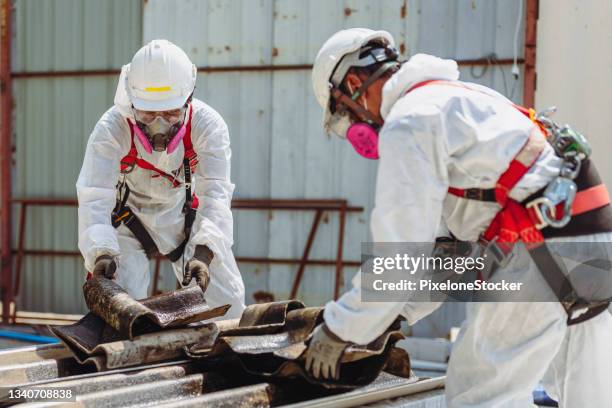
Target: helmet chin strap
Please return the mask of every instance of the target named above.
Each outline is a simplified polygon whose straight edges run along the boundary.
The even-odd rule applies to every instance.
[[[354,113],[358,115],[371,125],[381,127],[384,122],[381,117],[372,113],[366,108],[357,103],[358,98],[363,95],[366,90],[377,80],[381,77],[388,71],[398,66],[398,61],[391,61],[382,65],[371,75],[365,80],[362,84],[350,97],[342,92],[340,89],[333,87],[330,92],[332,96],[338,103],[345,106]]]
[[[340,104],[344,105],[351,111],[359,116],[364,119],[364,121],[368,123],[379,127],[383,125],[383,120],[378,116],[373,114],[337,88],[332,88],[331,93],[335,100]]]

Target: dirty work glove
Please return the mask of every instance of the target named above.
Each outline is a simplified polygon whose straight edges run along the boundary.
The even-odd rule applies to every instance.
[[[116,273],[117,265],[115,257],[106,254],[100,256],[95,260],[93,269],[92,273],[94,277],[104,277],[108,279],[113,279]]]
[[[210,280],[209,266],[213,258],[213,253],[205,244],[196,246],[193,258],[189,261],[185,267],[182,285],[187,286],[195,278],[198,285],[201,289],[205,293]]]
[[[330,331],[324,323],[315,328],[309,345],[305,355],[305,368],[315,379],[331,379],[338,380],[340,373],[340,360],[345,349],[348,347],[349,343],[342,340]]]

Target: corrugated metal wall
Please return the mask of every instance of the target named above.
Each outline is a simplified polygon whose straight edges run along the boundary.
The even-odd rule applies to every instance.
[[[458,1],[348,0],[243,0],[148,0],[143,3],[142,39],[167,38],[181,46],[198,66],[231,66],[285,64],[310,64],[322,43],[333,33],[342,28],[360,26],[386,29],[394,35],[404,57],[419,51],[460,59],[480,58],[495,53],[499,59],[512,57],[514,28],[519,1],[462,0]],[[368,239],[368,216],[373,204],[376,163],[362,160],[341,140],[326,137],[321,130],[321,111],[311,92],[310,70],[227,72],[199,74],[196,94],[220,112],[229,124],[233,148],[233,179],[237,186],[235,196],[242,198],[347,198],[351,204],[366,207],[366,213],[347,216],[346,259],[359,260],[360,242]],[[115,78],[76,80],[38,80],[18,87],[18,136],[22,134],[18,155],[18,195],[74,195],[73,187],[85,139],[95,120],[111,101]],[[97,63],[116,68],[130,59],[140,40],[138,2],[123,6],[116,2],[97,12],[109,20],[91,22],[101,27],[97,41],[104,44],[105,55],[87,49],[90,65],[85,65],[80,51],[84,43],[77,34],[89,28],[88,23],[58,24],[65,14],[57,10],[62,7],[77,19],[93,6],[79,5],[79,11],[69,10],[67,3],[56,1],[46,2],[46,14],[31,1],[19,2],[18,43],[27,55],[35,54],[39,46],[48,54],[38,57],[47,65],[36,69],[54,68],[61,63],[74,69],[98,67]],[[272,214],[244,211],[235,215],[235,253],[242,256],[300,257],[313,214],[277,212]],[[59,261],[35,264],[30,260],[26,265],[29,279],[42,285],[55,283],[58,290],[38,289],[39,296],[72,297],[78,288],[78,263]],[[268,266],[240,264],[250,295],[260,289],[272,291],[280,298],[287,296],[296,267]],[[321,304],[332,296],[333,268],[308,266],[300,295],[308,304]],[[488,85],[508,95],[514,86],[509,67],[462,67],[463,79]],[[333,258],[336,252],[338,216],[329,215],[319,230],[312,252],[312,257]],[[443,333],[450,322],[456,322],[462,314],[461,308],[446,308],[422,330],[433,333]],[[27,138],[39,138],[42,131],[62,140],[79,140],[79,147],[50,144],[43,150],[53,153],[52,158],[31,146]],[[76,242],[74,236],[54,240],[50,228],[32,244],[59,246]],[[65,56],[55,56],[51,50],[62,47],[55,40],[65,36],[71,45]],[[50,169],[56,160],[63,170],[37,179],[37,169]],[[55,311],[74,310],[75,301],[53,302]],[[23,22],[40,15],[57,16],[34,26]],[[53,303],[29,297],[28,305],[39,308]],[[33,69],[29,60],[19,57],[17,69]],[[516,83],[513,100],[521,101],[522,84]],[[172,276],[166,270],[164,288],[173,287]],[[44,97],[35,97],[35,86],[48,89]],[[28,120],[34,112],[46,119],[31,124]],[[49,279],[50,272],[63,276],[67,283]],[[354,270],[345,270],[345,283],[349,282]],[[58,92],[59,81],[68,88],[65,94]],[[40,43],[27,43],[37,36],[44,36]],[[522,55],[522,27],[518,48]],[[59,215],[57,210],[51,210],[54,221]],[[59,157],[75,158],[60,161]]]
[[[100,77],[15,79],[15,92],[16,176],[14,186],[14,197],[76,197],[75,185],[89,133],[103,112],[112,104],[116,83],[116,77]],[[20,0],[15,2],[15,30],[13,70],[19,72],[100,69],[120,68],[141,44],[141,0],[98,0],[94,1],[66,0]],[[19,305],[29,310],[60,312],[77,312],[86,310],[81,289],[84,275],[81,258],[26,257]],[[26,248],[34,249],[75,250],[77,239],[76,208],[29,208],[28,215]],[[13,228],[17,230],[16,217]]]
[[[419,51],[460,59],[476,59],[495,53],[499,59],[512,57],[514,29],[519,3],[504,1],[414,1],[392,0],[333,1],[325,0],[308,1],[286,0],[232,1],[228,0],[192,1],[149,0],[144,6],[143,25],[144,41],[160,37],[167,38],[184,48],[199,66],[286,65],[312,63],[318,49],[331,34],[342,28],[361,26],[386,29],[394,35],[404,56]],[[360,242],[368,239],[368,215],[373,205],[376,163],[362,160],[341,140],[324,136],[321,127],[321,110],[312,95],[309,70],[214,73],[200,75],[196,95],[221,112],[229,124],[233,148],[233,179],[237,186],[235,197],[314,198],[345,197],[352,204],[366,207],[365,214],[348,216],[345,252],[347,259],[360,259]],[[237,214],[235,223],[236,253],[245,256],[299,257],[303,249],[313,214],[278,212],[269,215],[246,212]],[[241,264],[249,296],[258,289],[273,291],[280,298],[288,297],[296,267],[277,266],[265,267]],[[333,290],[333,267],[308,267],[299,296],[309,304],[321,304],[332,297]],[[513,83],[509,67],[481,69],[462,68],[463,79],[489,85],[509,96]],[[337,216],[330,215],[318,232],[311,256],[328,259],[335,257],[338,223]],[[456,324],[463,315],[462,307],[448,306],[414,329],[417,334],[445,334],[450,324]],[[513,100],[522,100],[522,82],[517,82]],[[356,271],[347,269],[344,280],[347,285]],[[522,28],[519,39],[519,49],[522,55]]]

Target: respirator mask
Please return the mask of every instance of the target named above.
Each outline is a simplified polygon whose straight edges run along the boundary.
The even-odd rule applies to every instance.
[[[391,70],[395,70],[400,66],[397,60],[399,55],[395,49],[387,46],[375,45],[370,45],[359,51],[345,56],[333,72],[330,80],[332,84],[330,102],[331,118],[328,124],[329,129],[336,134],[347,139],[357,153],[366,158],[375,160],[379,158],[378,151],[378,132],[383,124],[382,119],[369,112],[367,105],[362,106],[357,101],[370,85]],[[339,89],[348,71],[353,67],[366,67],[375,64],[381,64],[379,68],[370,75],[355,92],[349,88],[350,96]]]
[[[165,151],[169,154],[175,151],[184,136],[186,132],[186,119],[191,97],[182,108],[164,111],[145,111],[132,108],[135,121],[133,125],[134,132],[145,149],[148,153]]]
[[[377,118],[367,110],[367,103],[364,108],[351,98],[350,98],[338,90],[331,91],[336,101],[341,103],[336,103],[335,112],[330,123],[330,129],[339,136],[345,137],[357,153],[363,157],[368,159],[375,160],[379,159],[378,150],[378,132],[383,123],[380,118]],[[356,119],[356,112],[361,119]],[[361,95],[356,92],[352,95]]]

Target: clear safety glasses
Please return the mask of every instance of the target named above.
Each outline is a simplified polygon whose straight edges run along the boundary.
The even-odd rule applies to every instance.
[[[149,125],[153,123],[157,117],[161,117],[167,122],[172,125],[180,122],[184,120],[187,106],[177,109],[162,111],[145,111],[141,110],[133,109],[135,119],[139,122]]]

